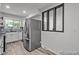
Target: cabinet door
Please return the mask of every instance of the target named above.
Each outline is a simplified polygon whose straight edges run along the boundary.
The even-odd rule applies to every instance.
[[[4,20],[3,22],[3,17],[0,17],[0,27],[3,27],[4,23],[3,25]]]

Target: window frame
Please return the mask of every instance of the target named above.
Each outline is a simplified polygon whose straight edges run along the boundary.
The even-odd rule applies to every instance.
[[[55,7],[55,14],[56,14],[56,10],[57,8],[61,8],[62,7],[62,31],[58,31],[57,29],[56,32],[64,32],[64,4],[61,4],[61,5]],[[56,15],[55,15],[55,18],[56,18]],[[55,19],[56,20],[56,19]]]
[[[53,8],[47,10],[43,12],[42,13],[42,31],[46,31],[55,32],[64,32],[64,3],[61,4]],[[62,7],[62,31],[60,31],[56,30],[56,9]],[[53,12],[53,17],[52,15],[53,19],[53,30],[49,30],[49,13],[51,10],[55,10]],[[47,12],[47,30],[44,30],[44,13]]]

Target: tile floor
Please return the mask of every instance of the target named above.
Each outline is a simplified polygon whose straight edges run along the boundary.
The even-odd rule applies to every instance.
[[[27,51],[23,46],[23,42],[22,41],[18,41],[16,42],[7,44],[6,51],[4,54],[5,55],[55,55],[55,54],[47,51],[42,48],[35,49],[34,51],[30,52]]]

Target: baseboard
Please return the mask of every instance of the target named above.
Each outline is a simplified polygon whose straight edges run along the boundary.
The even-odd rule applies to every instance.
[[[21,40],[16,40],[18,41],[7,42],[7,44],[14,43],[19,41],[23,41]]]
[[[56,52],[57,51],[51,50],[51,49],[46,47],[42,45],[42,49],[43,48],[52,52],[57,55],[62,55]]]

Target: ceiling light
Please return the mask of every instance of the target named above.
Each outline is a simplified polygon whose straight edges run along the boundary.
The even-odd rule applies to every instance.
[[[8,5],[4,6],[9,9],[11,7]]]
[[[24,15],[26,12],[24,9],[23,11]]]

